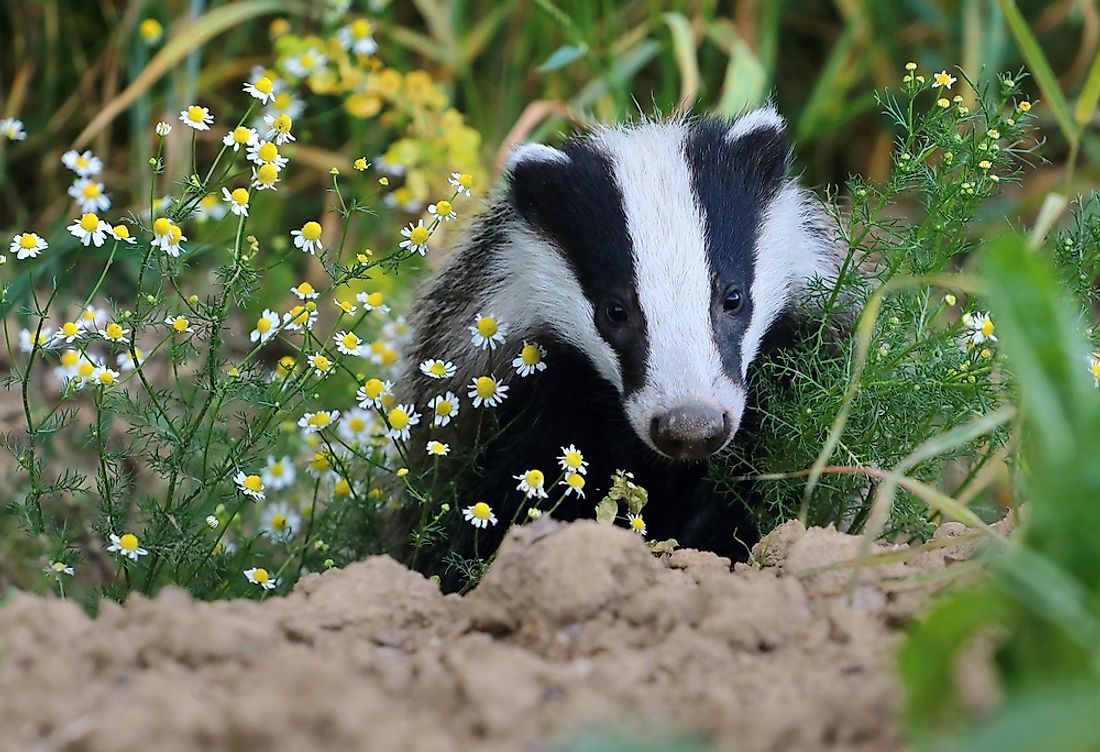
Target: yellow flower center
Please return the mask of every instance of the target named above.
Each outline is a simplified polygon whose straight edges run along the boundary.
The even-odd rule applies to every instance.
[[[321,237],[322,231],[320,224],[315,221],[310,221],[304,224],[301,231],[303,237],[304,237],[309,241],[316,241]]]
[[[372,31],[370,23],[364,19],[356,19],[351,26],[352,36],[357,39],[364,39],[370,36]]]
[[[188,106],[187,113],[187,119],[194,123],[203,123],[205,120],[205,114],[202,108],[196,105]]]
[[[641,516],[634,516],[630,521],[631,528],[636,532],[640,532],[645,529],[645,522]]]
[[[382,306],[384,302],[384,295],[380,292],[372,292],[367,297],[367,304],[375,308]]]
[[[277,531],[284,531],[287,527],[288,523],[288,519],[286,515],[277,513],[272,516],[271,521],[271,527]]]
[[[477,323],[477,330],[483,337],[490,338],[497,334],[498,329],[498,325],[495,319],[491,317],[482,317]]]
[[[450,214],[453,210],[453,206],[448,200],[442,200],[437,203],[436,208],[438,214],[442,216],[446,216]]]
[[[113,226],[112,230],[116,236],[122,239],[128,239],[130,236],[128,229],[125,225],[119,225]]]
[[[384,383],[380,380],[376,378],[370,378],[364,385],[364,392],[369,399],[373,400],[378,398],[384,390]]]
[[[267,163],[261,166],[257,172],[257,178],[260,183],[269,185],[275,183],[278,177],[278,169],[272,164]]]
[[[564,461],[567,467],[575,470],[581,467],[583,462],[583,458],[580,452],[574,451],[568,452],[564,455]]]
[[[124,551],[133,552],[139,547],[139,541],[136,535],[130,533],[126,533],[119,537],[119,545]]]
[[[93,181],[86,183],[81,192],[84,198],[89,199],[94,199],[99,197],[101,193],[100,187],[98,183]]]
[[[355,433],[361,432],[366,428],[367,424],[366,420],[357,415],[350,418],[348,422],[348,426],[351,431]]]
[[[567,476],[566,480],[569,486],[575,490],[583,490],[586,481],[584,476],[578,473],[571,473]]]
[[[173,329],[177,332],[185,332],[189,326],[189,320],[181,316],[175,318],[172,323]]]
[[[255,568],[252,575],[253,579],[256,583],[263,584],[267,583],[270,579],[270,575],[265,568]]]
[[[427,228],[421,225],[419,225],[413,229],[410,234],[410,241],[416,245],[423,245],[429,238],[429,233]]]
[[[1018,109],[1022,112],[1028,112],[1032,109],[1032,104],[1028,101],[1021,101],[1018,105]]]
[[[233,131],[233,139],[235,143],[242,145],[248,144],[251,140],[252,136],[252,132],[247,127],[241,126],[237,126]]]
[[[81,378],[87,378],[95,371],[95,367],[90,361],[82,361],[78,369],[78,373]]]
[[[475,384],[476,393],[483,399],[489,398],[496,394],[497,388],[496,381],[492,378],[487,376],[477,377]]]
[[[340,478],[334,485],[333,491],[335,496],[347,496],[351,494],[351,485],[346,479]]]
[[[444,450],[444,445],[438,441],[434,440],[429,443],[428,447],[429,451],[433,454],[442,454]]]
[[[76,164],[79,168],[83,169],[89,167],[90,161],[85,155],[79,155],[76,160]]]
[[[80,330],[76,322],[65,322],[62,326],[62,333],[67,337],[74,337],[79,334]]]
[[[446,373],[446,366],[444,362],[436,360],[430,365],[429,370],[432,375],[438,377],[443,377]]]
[[[406,411],[400,407],[395,407],[388,413],[388,420],[392,428],[400,431],[407,427],[410,421],[410,417]]]
[[[385,347],[381,354],[382,364],[386,366],[391,366],[395,364],[399,358],[397,350],[391,347]]]
[[[330,462],[328,456],[325,452],[316,452],[311,460],[310,465],[315,472],[322,472],[328,470],[330,466]]]
[[[307,52],[301,56],[301,62],[302,66],[308,69],[314,67],[316,63],[316,58],[312,54]]]
[[[524,364],[531,366],[537,365],[541,360],[541,353],[539,349],[536,345],[528,344],[523,347],[521,354],[521,358]]]
[[[346,333],[342,339],[342,343],[346,348],[351,349],[358,347],[361,341],[359,337],[352,333]]]
[[[331,368],[331,362],[325,355],[316,355],[313,359],[313,365],[317,370],[326,371]]]
[[[285,474],[285,468],[282,462],[278,462],[269,467],[269,472],[272,476],[280,478]]]
[[[256,90],[264,94],[271,94],[274,88],[274,83],[268,76],[263,76],[255,82],[254,87]]]
[[[367,169],[367,162],[365,158],[361,157],[354,160],[353,166],[356,170],[363,171]]]
[[[304,324],[308,319],[309,315],[309,311],[305,306],[298,305],[291,308],[291,319],[294,324]]]
[[[272,325],[271,321],[267,317],[263,317],[257,321],[256,328],[261,334],[266,333],[271,329]]]
[[[309,295],[313,295],[315,291],[311,284],[307,282],[303,282],[297,286],[296,290],[299,294],[307,296]]]
[[[106,337],[113,340],[120,339],[123,335],[124,331],[122,326],[116,323],[112,322],[105,327],[105,333]]]
[[[324,412],[318,412],[310,417],[307,422],[312,426],[319,428],[323,428],[329,424],[331,420],[329,415]]]
[[[247,190],[243,188],[235,188],[231,194],[231,198],[236,204],[243,205],[247,205],[249,200],[249,194]]]
[[[243,487],[248,490],[257,493],[263,490],[263,485],[261,476],[252,474],[254,475],[248,475],[242,482]]]
[[[177,225],[173,224],[168,232],[170,244],[176,245],[182,240],[182,229]]]
[[[279,110],[284,110],[288,109],[292,102],[292,98],[290,92],[284,91],[276,95],[274,107]]]
[[[982,335],[987,338],[993,334],[995,330],[995,326],[991,319],[986,318],[983,322],[981,330]]]
[[[469,189],[472,187],[473,179],[470,174],[463,173],[459,175],[458,180],[459,185],[464,188]]]
[[[265,162],[273,162],[278,158],[279,154],[277,146],[272,142],[265,142],[258,150],[258,155],[261,160]]]
[[[525,480],[528,485],[533,488],[536,488],[541,486],[545,480],[544,475],[541,471],[536,469],[537,470],[530,470],[525,473]]]
[[[112,385],[115,381],[115,376],[111,371],[107,370],[103,370],[99,375],[98,379],[101,384],[107,386]]]
[[[472,506],[472,516],[480,520],[489,520],[492,513],[491,507],[486,502],[479,502]]]
[[[289,133],[293,125],[293,120],[288,114],[281,114],[272,121],[272,128],[280,134],[285,134]]]
[[[1100,360],[1091,365],[1091,372],[1094,377],[1100,379]]]
[[[156,219],[153,225],[154,233],[159,236],[167,236],[170,232],[172,225],[171,221],[164,217]]]
[[[21,248],[28,250],[35,248],[38,243],[37,239],[33,234],[25,233],[21,235],[19,244]]]
[[[100,221],[99,217],[93,213],[84,213],[80,221],[80,226],[84,231],[89,233],[93,232],[98,228]]]
[[[444,400],[437,403],[435,407],[435,413],[440,416],[445,417],[450,415],[453,411],[453,404],[448,400]]]
[[[139,27],[139,33],[146,42],[152,42],[158,39],[161,35],[163,28],[159,21],[153,18],[146,18],[141,23]]]
[[[63,562],[58,561],[51,564],[52,569],[57,572],[61,572],[65,570],[66,566]]]
[[[74,350],[67,350],[62,353],[60,361],[62,366],[70,367],[78,362],[80,355],[78,351]]]

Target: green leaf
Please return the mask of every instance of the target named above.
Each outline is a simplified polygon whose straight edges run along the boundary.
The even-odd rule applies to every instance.
[[[768,73],[763,64],[739,35],[731,22],[718,22],[708,29],[708,35],[720,47],[728,51],[729,56],[719,100],[714,110],[717,114],[732,117],[763,103],[767,94]]]
[[[670,30],[674,52],[679,72],[681,92],[679,106],[685,109],[690,107],[697,98],[700,86],[700,73],[698,65],[696,44],[690,22],[682,13],[665,13],[661,17]]]
[[[559,48],[552,53],[546,61],[536,68],[536,71],[540,73],[548,73],[562,68],[584,57],[588,53],[588,49],[586,45],[566,45]]]

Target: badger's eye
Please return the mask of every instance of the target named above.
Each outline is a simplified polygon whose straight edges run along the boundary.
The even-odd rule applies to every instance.
[[[603,315],[606,321],[615,326],[621,326],[627,323],[629,316],[627,309],[622,303],[616,300],[610,300],[604,303],[603,310]]]
[[[722,301],[723,311],[728,314],[732,315],[741,311],[744,303],[744,297],[740,290],[734,288],[727,291],[724,296]]]

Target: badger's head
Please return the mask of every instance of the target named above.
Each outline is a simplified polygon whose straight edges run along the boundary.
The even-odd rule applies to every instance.
[[[585,352],[599,373],[619,390],[626,415],[638,436],[657,452],[674,459],[702,459],[722,449],[736,432],[746,405],[746,374],[768,329],[791,304],[793,296],[811,275],[828,274],[826,242],[813,228],[816,210],[811,197],[788,177],[789,151],[782,118],[771,107],[746,114],[734,122],[681,119],[599,131],[555,148],[532,144],[517,146],[507,164],[507,199],[519,220],[506,262],[510,276],[501,311],[522,319],[519,310],[529,311],[561,340]]]

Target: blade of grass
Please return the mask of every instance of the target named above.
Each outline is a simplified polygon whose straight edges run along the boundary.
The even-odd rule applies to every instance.
[[[696,99],[700,88],[700,75],[697,56],[697,46],[689,20],[682,13],[663,13],[662,19],[669,29],[680,80],[680,95],[678,107],[683,110],[689,110]]]

